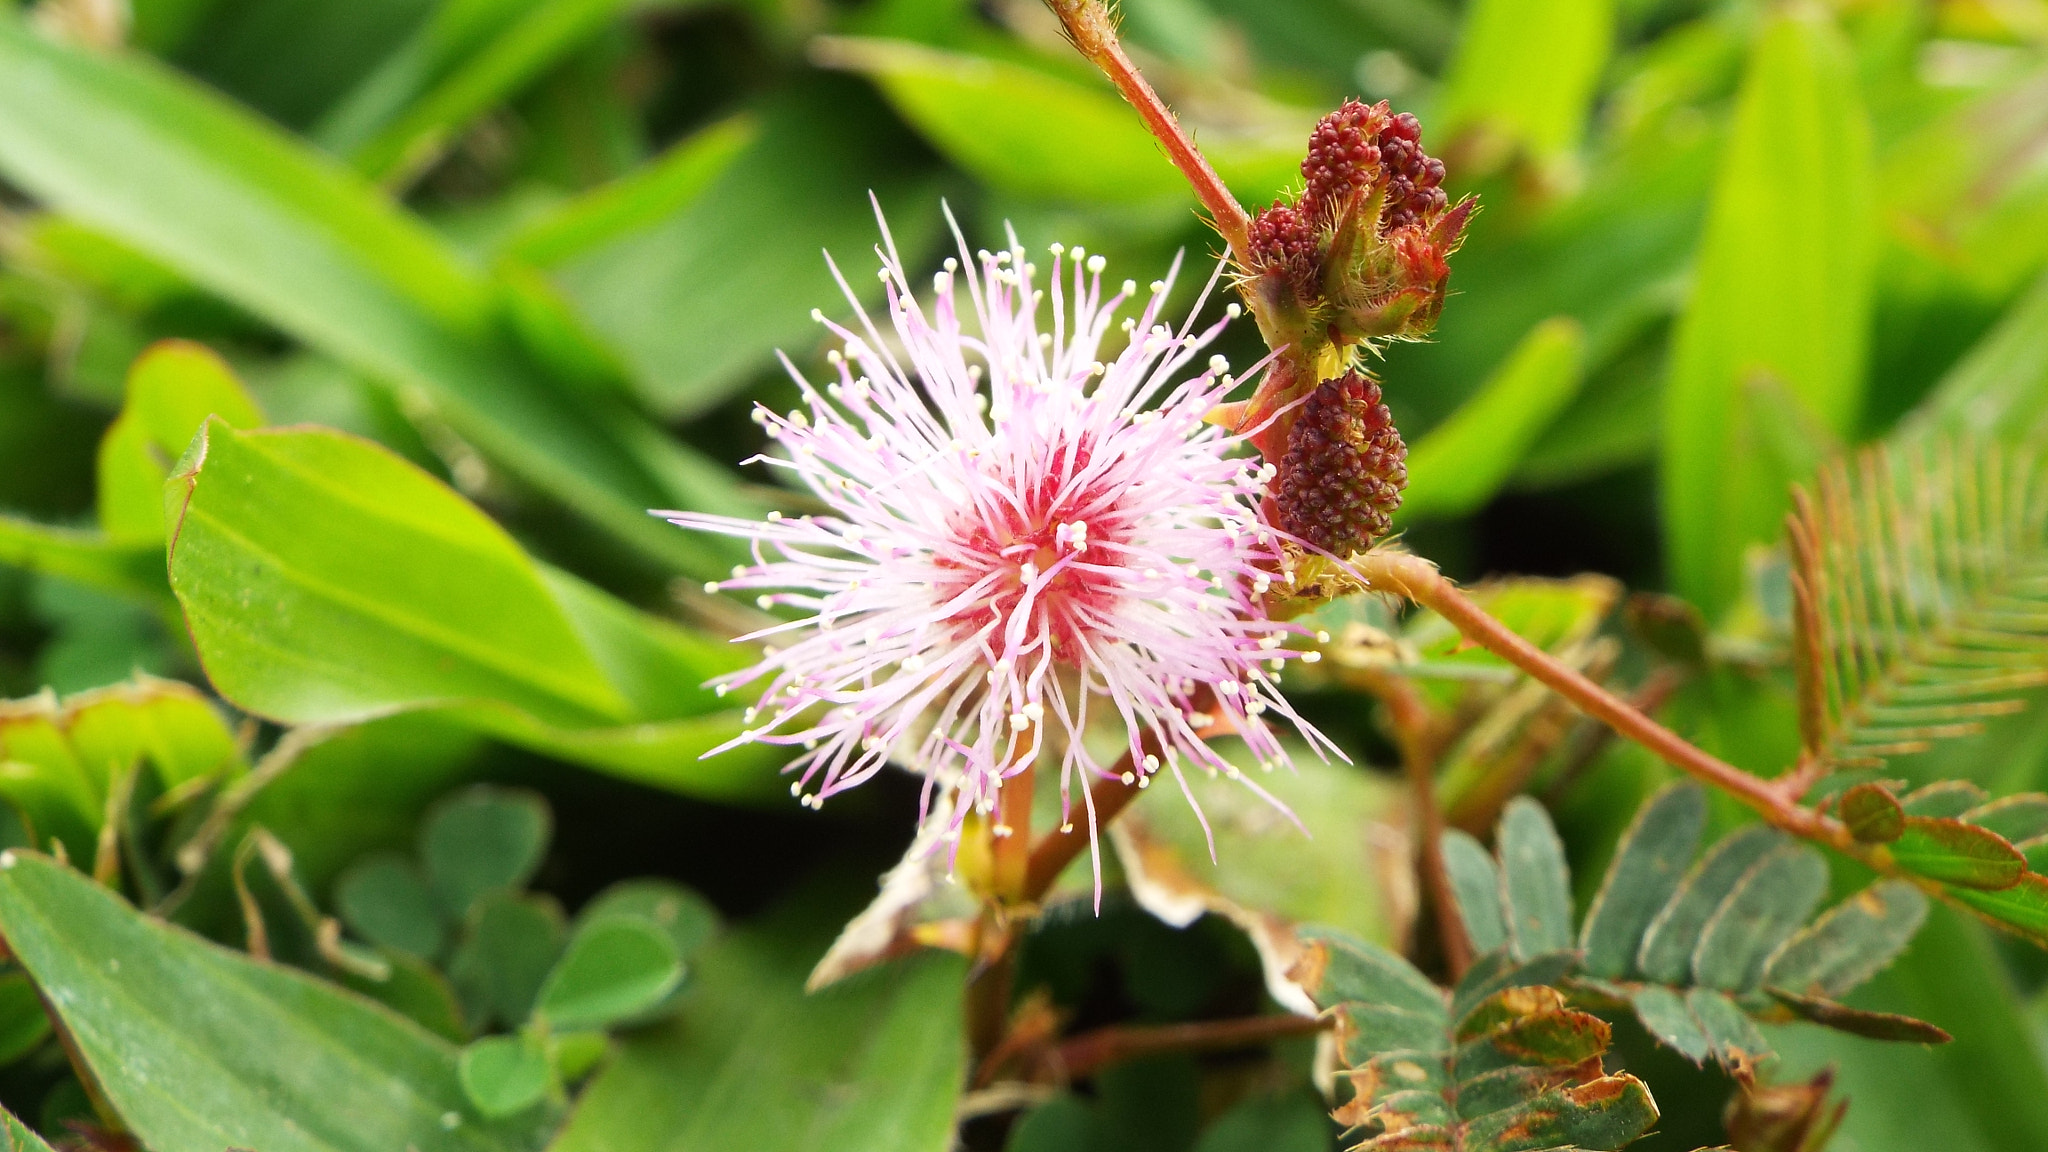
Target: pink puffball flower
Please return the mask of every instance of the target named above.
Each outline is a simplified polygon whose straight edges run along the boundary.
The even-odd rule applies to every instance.
[[[792,792],[810,806],[873,777],[892,758],[926,776],[926,814],[947,813],[953,836],[967,811],[992,812],[1003,780],[1056,753],[1064,820],[1072,822],[1075,780],[1094,836],[1087,782],[1114,774],[1134,784],[1191,767],[1244,778],[1209,742],[1233,734],[1268,769],[1290,760],[1271,723],[1281,717],[1322,753],[1335,749],[1289,707],[1275,684],[1296,627],[1268,618],[1261,604],[1283,560],[1278,537],[1257,512],[1273,469],[1237,454],[1243,439],[1203,420],[1235,384],[1221,357],[1176,380],[1227,321],[1197,333],[1159,321],[1172,279],[1152,284],[1117,356],[1099,358],[1118,311],[1137,296],[1131,281],[1105,300],[1102,257],[1053,245],[1045,283],[1020,246],[948,260],[934,279],[929,310],[916,299],[885,226],[879,254],[891,333],[885,336],[858,305],[853,329],[823,320],[843,345],[826,356],[838,377],[819,389],[791,367],[805,404],[789,414],[754,413],[780,451],[761,459],[794,475],[829,512],[756,521],[684,512],[656,512],[680,526],[749,540],[756,559],[710,589],[760,589],[759,605],[799,614],[743,639],[765,642],[760,663],[718,682],[720,691],[769,678],[743,734],[714,752],[752,741],[798,746]],[[1113,771],[1091,754],[1085,732],[1108,719],[1120,725],[1130,760]]]

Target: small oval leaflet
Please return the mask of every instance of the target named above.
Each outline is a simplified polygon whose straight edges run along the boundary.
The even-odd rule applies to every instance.
[[[680,982],[684,968],[671,939],[665,934],[639,920],[620,918],[595,921],[578,932],[542,990],[536,1010],[553,1026],[564,1029],[600,1027],[632,1015],[661,1000]]]
[[[517,1036],[491,1036],[476,1041],[463,1049],[458,1066],[458,1074],[465,1093],[485,1117],[500,1118],[514,1115],[536,1104],[547,1094],[550,1072],[546,1057],[536,1046]]]

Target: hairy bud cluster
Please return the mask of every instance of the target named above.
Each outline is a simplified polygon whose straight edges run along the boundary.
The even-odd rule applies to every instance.
[[[1341,558],[1366,549],[1389,529],[1406,483],[1406,449],[1375,380],[1356,370],[1320,384],[1301,406],[1291,428],[1273,499],[1280,528]]]
[[[1249,227],[1248,289],[1259,299],[1262,314],[1282,330],[1274,334],[1299,348],[1421,337],[1433,327],[1442,306],[1448,274],[1447,259],[1460,245],[1473,202],[1450,206],[1441,186],[1445,166],[1422,150],[1419,123],[1411,114],[1393,114],[1385,101],[1371,106],[1352,100],[1318,122],[1302,165],[1305,187],[1292,204],[1278,202],[1256,214]]]

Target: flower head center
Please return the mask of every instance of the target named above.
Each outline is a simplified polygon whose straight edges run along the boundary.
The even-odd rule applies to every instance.
[[[1012,660],[1036,651],[1047,653],[1058,663],[1080,660],[1082,638],[1112,616],[1128,582],[1114,546],[1122,532],[1116,491],[1088,474],[1091,452],[1083,445],[993,477],[989,490],[962,510],[954,521],[955,547],[939,557],[940,590],[954,607],[946,622],[963,638],[983,634]]]

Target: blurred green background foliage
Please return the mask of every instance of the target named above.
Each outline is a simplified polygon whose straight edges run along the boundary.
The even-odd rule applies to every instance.
[[[742,722],[702,681],[746,661],[723,643],[753,611],[700,591],[736,558],[645,515],[653,507],[747,514],[794,505],[759,465],[752,405],[795,402],[777,353],[815,373],[827,347],[809,313],[852,314],[831,267],[871,306],[875,198],[913,274],[949,253],[942,202],[973,245],[1078,243],[1143,282],[1186,253],[1175,303],[1190,308],[1221,246],[1143,127],[1033,0],[0,0],[0,696],[0,840],[52,850],[179,924],[323,975],[305,983],[137,919],[75,874],[34,861],[0,882],[0,922],[23,965],[105,1010],[70,1022],[105,1083],[88,1099],[17,970],[0,977],[0,1101],[53,1139],[91,1140],[116,1117],[152,1148],[947,1149],[961,1103],[960,960],[929,953],[805,999],[803,977],[911,838],[916,782],[897,775],[816,816],[787,801],[765,749],[698,761]],[[1404,539],[1457,578],[1552,577],[1496,589],[1495,611],[1549,648],[1628,687],[1670,667],[1663,717],[1735,764],[1773,772],[1796,754],[1781,527],[1793,484],[1848,447],[1965,433],[2048,443],[2048,6],[2030,0],[1121,0],[1123,35],[1244,204],[1262,205],[1294,184],[1308,127],[1350,95],[1417,112],[1454,192],[1481,198],[1435,338],[1389,348],[1376,370],[1413,455]],[[1388,944],[1409,938],[1415,898],[1380,844],[1404,827],[1394,750],[1359,687],[1337,672],[1305,686],[1304,706],[1362,765],[1307,767],[1294,795],[1316,837],[1227,820],[1191,927],[1167,928],[1115,883],[1101,917],[1058,908],[1030,938],[1022,978],[1077,1025],[1217,1019],[1270,1005],[1245,910],[1338,923]],[[2048,1146],[2048,967],[2038,950],[1938,908],[1918,943],[1856,1003],[1933,1020],[1958,1038],[1939,1051],[1775,1029],[1785,1079],[1834,1062],[1851,1109],[1835,1149],[2033,1152]],[[1137,1060],[1062,1092],[971,1104],[959,1132],[968,1148],[1306,1152],[1337,1146],[1300,1040],[1250,1054]],[[1454,820],[1479,830],[1524,786],[1549,802],[1578,876],[1596,878],[1637,803],[1667,777],[1647,756],[1525,709],[1514,726],[1461,744],[1442,777]],[[2038,708],[1891,765],[1913,783],[1964,777],[2000,794],[2048,787],[2048,720]],[[1645,1149],[1718,1143],[1729,1084],[1620,1027],[1612,1058],[1651,1081],[1666,1118]],[[1423,620],[1403,635],[1464,724],[1506,698],[1513,678]],[[457,894],[433,854],[460,802],[503,814],[465,853],[505,867]],[[1132,835],[1195,862],[1200,839],[1153,803]],[[1328,614],[1338,645],[1392,623],[1357,606]],[[1248,324],[1220,349],[1239,365],[1264,353]],[[424,1029],[398,1024],[334,981],[395,1005]]]

